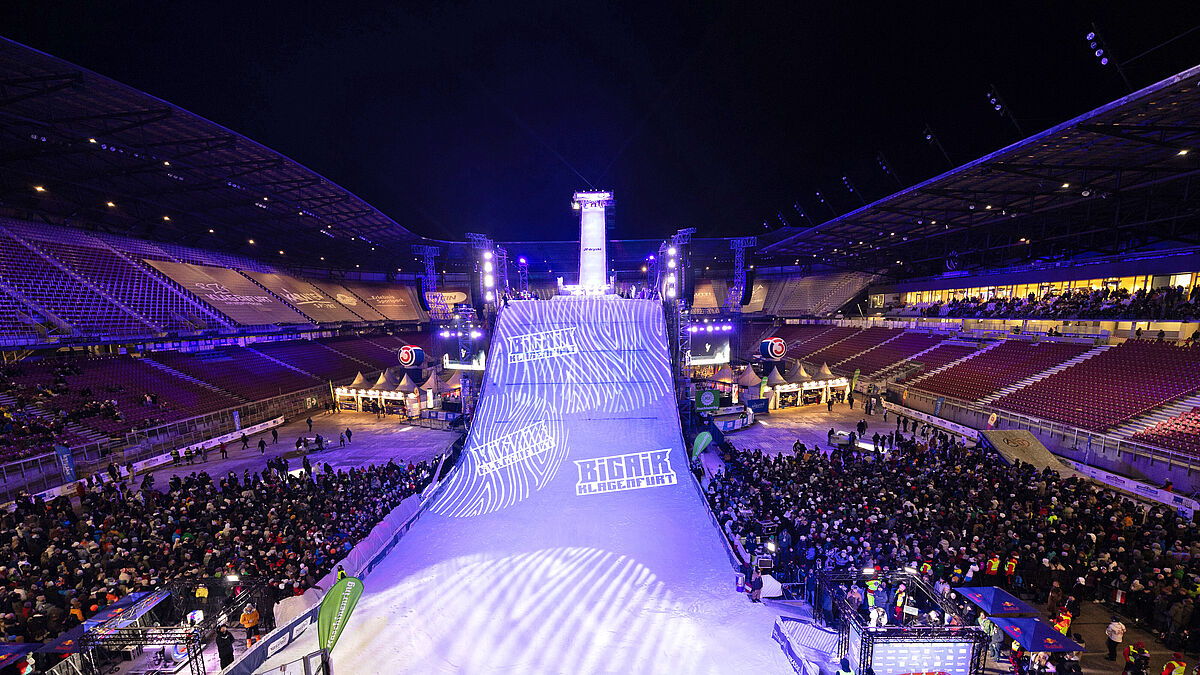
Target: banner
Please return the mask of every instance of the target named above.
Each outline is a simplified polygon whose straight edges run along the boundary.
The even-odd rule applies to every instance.
[[[896,414],[928,423],[937,428],[974,440],[979,440],[980,435],[977,430],[919,411],[892,403],[884,400],[883,406],[888,410]]]
[[[692,452],[692,458],[697,457],[712,441],[712,434],[706,431],[699,434],[694,441]]]
[[[1176,509],[1180,516],[1191,519],[1196,511],[1200,509],[1200,503],[1183,495],[1165,490],[1157,487],[1070,460],[1061,458],[1077,472],[1112,487],[1117,488],[1141,497],[1165,504]]]
[[[851,381],[851,390],[854,390],[860,375],[862,369],[856,368],[853,374]]]
[[[697,391],[695,397],[695,410],[700,413],[713,412],[717,410],[720,406],[720,397],[718,392],[714,390],[706,390]]]
[[[407,286],[395,284],[376,284],[360,282],[343,282],[343,286],[362,299],[379,313],[389,320],[412,321],[417,321],[421,319],[418,309],[418,304],[411,288]]]
[[[319,647],[331,652],[343,632],[351,614],[363,592],[363,582],[355,577],[345,577],[333,585],[322,601],[318,614],[318,627]]]
[[[945,396],[939,396],[935,401],[934,409],[934,413],[933,413],[935,417],[940,417],[941,410],[944,405],[945,401]]]
[[[279,297],[286,301],[309,317],[320,323],[329,322],[351,321],[356,322],[362,320],[349,309],[335,300],[320,289],[303,280],[280,274],[245,271],[243,273],[250,277]]]
[[[770,400],[765,398],[764,398],[742,400],[746,407],[756,415],[764,415],[769,413],[769,404]]]
[[[339,284],[330,281],[308,280],[308,283],[321,291],[355,315],[369,321],[376,321],[385,320],[384,316],[359,299],[354,293]]]
[[[57,457],[62,477],[65,483],[73,483],[77,478],[75,463],[71,450],[66,446],[56,444],[53,446]]]
[[[233,270],[218,267],[145,259],[146,263],[173,280],[200,300],[214,308],[240,325],[291,324],[309,324],[309,320],[273,297],[271,293],[248,278]]]

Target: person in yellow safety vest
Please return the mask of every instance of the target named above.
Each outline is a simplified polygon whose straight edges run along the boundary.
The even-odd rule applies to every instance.
[[[1004,572],[1006,579],[1006,584],[1009,588],[1013,588],[1018,559],[1016,554],[1014,553],[1008,559],[1004,566]]]
[[[1172,660],[1168,661],[1163,667],[1160,675],[1186,675],[1186,664],[1183,660],[1183,655],[1177,652],[1172,655]]]
[[[836,673],[836,675],[854,675],[847,658],[842,658],[839,665],[839,669]]]
[[[923,561],[919,569],[920,573],[923,575],[929,575],[932,571],[932,561],[928,560]]]
[[[337,568],[336,580],[340,581],[342,579],[347,577],[347,574],[343,566],[340,563]]]
[[[1073,616],[1071,612],[1065,608],[1060,610],[1053,623],[1054,628],[1064,635],[1068,635],[1073,618]]]
[[[876,593],[880,591],[882,587],[882,583],[877,579],[872,579],[866,583],[867,591],[868,591],[867,595],[868,609],[875,607],[877,602]]]
[[[1139,641],[1132,645],[1127,646],[1123,653],[1125,661],[1125,665],[1122,674],[1134,672],[1134,667],[1139,656],[1143,654],[1149,654],[1146,649],[1144,643]]]
[[[1001,564],[1001,560],[999,554],[993,554],[988,560],[985,566],[985,574],[988,578],[990,583],[994,581],[999,572]]]
[[[247,604],[240,618],[240,623],[246,631],[246,645],[248,650],[259,637],[259,623],[260,617],[258,612],[252,604]]]
[[[904,584],[899,584],[894,600],[893,607],[893,613],[897,624],[903,624],[904,617],[903,613],[906,605],[908,595]]]

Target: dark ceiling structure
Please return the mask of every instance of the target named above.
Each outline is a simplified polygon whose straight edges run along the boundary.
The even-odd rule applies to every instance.
[[[8,40],[0,39],[0,206],[11,214],[150,239],[160,239],[276,260],[283,250],[289,264],[343,265],[387,269],[399,259],[411,259],[411,245],[425,241],[350,192],[300,164],[219,125],[159,99],[49,55]]]
[[[802,265],[824,264],[898,277],[910,277],[1088,255],[1110,255],[1149,248],[1200,245],[1200,113],[1200,65],[957,168],[855,210],[808,228],[789,228],[769,234],[759,252]]]

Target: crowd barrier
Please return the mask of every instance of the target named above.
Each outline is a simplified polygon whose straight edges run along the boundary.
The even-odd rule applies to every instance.
[[[378,566],[407,532],[432,500],[438,495],[447,479],[429,486],[423,494],[411,496],[403,501],[390,513],[340,562],[349,574],[365,581],[373,569]],[[303,596],[298,596],[297,602],[284,605],[282,609],[287,613],[297,612],[291,619],[277,611],[277,626],[221,673],[225,675],[253,675],[269,658],[288,646],[307,631],[315,626],[321,598],[320,593],[307,593]],[[336,565],[332,571],[319,581],[316,588],[326,589],[332,586],[336,578]]]

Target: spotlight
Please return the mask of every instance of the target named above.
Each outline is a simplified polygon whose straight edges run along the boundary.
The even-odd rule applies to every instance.
[[[775,542],[771,541],[767,541],[766,547],[768,551],[773,553],[775,552],[777,547],[776,546]]]
[[[864,567],[861,572],[865,575],[871,576],[875,575],[876,571],[875,571],[874,567]]]
[[[524,264],[526,264],[527,263],[526,258],[522,257],[519,258],[519,263]]]
[[[668,254],[672,256],[676,255],[677,251],[676,247],[672,246],[668,248]]]
[[[239,575],[235,574],[231,574],[226,576],[226,581],[233,582],[238,582],[240,579]]]
[[[673,258],[668,261],[668,267],[671,269],[675,269],[677,265],[676,260]]]
[[[40,186],[35,186],[34,189],[35,191],[40,193],[46,191],[44,187],[39,185]]]
[[[1177,155],[1182,156],[1186,156],[1190,150],[1186,149],[1180,149],[1177,153]]]
[[[485,251],[483,255],[484,259],[487,260],[491,260],[492,258],[492,252],[490,251]]]
[[[110,208],[115,208],[115,203],[111,201],[109,201],[105,204]]]
[[[676,290],[673,286],[669,288],[667,292],[668,298],[674,299],[676,296]]]

